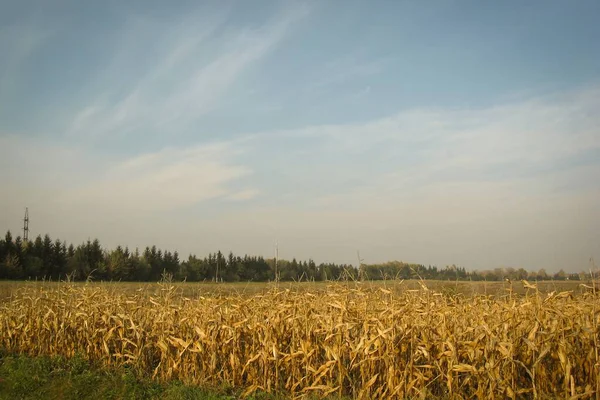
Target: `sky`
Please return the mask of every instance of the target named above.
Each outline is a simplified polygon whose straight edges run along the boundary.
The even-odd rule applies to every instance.
[[[318,262],[357,263],[357,250],[366,264],[394,260],[442,266],[454,264],[480,270],[499,267],[575,271],[588,270],[591,256],[600,264],[600,16],[599,1],[343,1],[65,1],[0,0],[0,230],[21,233],[24,208],[29,207],[30,235],[45,234],[75,243],[97,237],[103,246],[158,247],[201,256],[217,251],[273,256],[277,242],[281,258],[313,259]]]

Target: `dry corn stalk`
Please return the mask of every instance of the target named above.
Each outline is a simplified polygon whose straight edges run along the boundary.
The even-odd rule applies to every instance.
[[[129,365],[159,380],[179,379],[189,384],[206,385],[230,384],[245,389],[245,395],[260,390],[297,396],[338,394],[361,398],[452,397],[461,398],[515,398],[544,397],[592,398],[599,380],[595,346],[599,332],[598,297],[591,293],[578,295],[563,293],[544,295],[537,291],[522,297],[512,295],[504,298],[448,296],[424,290],[399,292],[346,286],[331,286],[321,292],[274,290],[252,295],[205,295],[192,299],[182,297],[172,285],[163,285],[157,294],[142,290],[132,293],[90,285],[67,285],[57,288],[25,288],[0,306],[0,347],[7,351],[39,355],[72,356],[79,352],[108,366]]]

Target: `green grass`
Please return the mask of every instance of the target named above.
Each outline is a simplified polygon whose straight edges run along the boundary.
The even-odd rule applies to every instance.
[[[0,400],[29,399],[63,399],[67,400],[104,399],[143,399],[190,400],[195,399],[222,400],[239,398],[239,391],[228,388],[205,389],[183,385],[179,381],[162,384],[138,377],[133,371],[125,369],[107,371],[97,368],[81,357],[76,357],[69,360],[59,357],[0,356]],[[256,400],[279,399],[279,397],[262,394],[250,398]]]

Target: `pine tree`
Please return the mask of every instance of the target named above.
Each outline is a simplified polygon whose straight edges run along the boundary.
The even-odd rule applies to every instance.
[[[55,279],[56,275],[54,270],[53,257],[53,243],[49,235],[47,234],[43,237],[42,246],[42,252],[41,257],[43,264],[43,271],[42,271],[44,275],[51,279]]]

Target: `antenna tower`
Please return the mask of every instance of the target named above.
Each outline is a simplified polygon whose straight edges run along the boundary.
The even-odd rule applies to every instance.
[[[24,223],[23,232],[24,232],[23,239],[24,241],[28,241],[29,225],[29,221],[28,208],[26,207],[24,219],[23,218]]]

